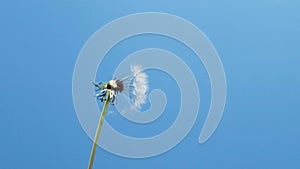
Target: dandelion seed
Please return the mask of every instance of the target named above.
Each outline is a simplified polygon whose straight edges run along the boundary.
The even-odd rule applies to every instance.
[[[148,88],[148,77],[142,70],[141,66],[137,65],[133,65],[135,66],[131,66],[131,70],[134,75],[133,88],[134,88],[132,93],[134,96],[133,100],[133,104],[135,109],[141,109],[141,105],[145,103],[146,101],[147,94]]]

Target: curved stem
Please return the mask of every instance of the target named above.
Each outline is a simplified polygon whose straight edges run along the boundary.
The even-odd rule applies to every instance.
[[[100,119],[98,125],[95,136],[92,149],[90,156],[89,165],[88,164],[88,169],[92,169],[93,164],[96,151],[97,144],[99,139],[101,129],[104,121],[104,116],[105,118],[106,113],[110,100],[109,94],[108,92],[108,97],[103,108]]]

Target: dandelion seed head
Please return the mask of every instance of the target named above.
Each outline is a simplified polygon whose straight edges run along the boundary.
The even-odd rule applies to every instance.
[[[111,80],[106,83],[96,83],[92,82],[92,84],[97,88],[95,89],[98,93],[94,96],[102,102],[105,102],[109,97],[111,102],[109,103],[114,104],[117,94],[122,92],[126,88],[128,92],[131,86],[132,87],[130,91],[131,97],[132,95],[131,102],[131,109],[139,110],[140,109],[142,104],[146,103],[147,94],[148,90],[148,77],[144,71],[143,73],[142,67],[139,65],[132,65],[130,66],[131,74],[130,72],[131,75],[120,80],[119,79],[115,79]]]
[[[116,92],[122,92],[124,89],[124,85],[122,81],[118,80],[110,80],[107,84],[107,88],[112,90]]]

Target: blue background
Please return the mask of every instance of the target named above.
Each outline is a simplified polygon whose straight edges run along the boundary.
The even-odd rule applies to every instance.
[[[204,144],[198,144],[198,137],[209,106],[210,93],[208,77],[200,61],[193,61],[188,49],[181,49],[179,43],[160,37],[153,36],[137,37],[126,42],[128,47],[120,45],[113,49],[109,55],[119,52],[119,57],[111,60],[112,64],[136,50],[148,47],[160,47],[176,53],[189,64],[197,78],[201,93],[201,106],[197,120],[189,135],[174,149],[156,157],[144,159],[130,159],[116,156],[98,148],[95,161],[94,168],[172,168],[176,169],[187,168],[207,168],[211,169],[230,168],[258,169],[271,168],[299,168],[300,154],[300,106],[299,101],[300,67],[300,2],[294,0],[236,1],[204,1],[198,0],[188,1],[170,0],[160,1],[156,0],[142,1],[73,1],[57,0],[49,1],[2,1],[0,7],[0,47],[1,51],[0,64],[1,92],[0,99],[0,131],[1,135],[0,148],[0,169],[26,168],[31,169],[50,169],[55,168],[62,169],[87,168],[92,142],[84,132],[77,119],[72,100],[72,74],[77,57],[86,40],[97,30],[109,22],[122,16],[139,12],[153,11],[170,13],[185,18],[201,29],[211,40],[218,52],[225,68],[228,88],[227,103],[222,121],[213,136]],[[155,132],[148,127],[139,125],[135,129],[130,125],[135,125],[121,119],[117,116],[107,116],[107,120],[111,121],[119,130],[140,136],[150,136],[164,130],[177,117],[175,113],[168,116],[164,114],[157,122]],[[159,78],[155,74],[161,72],[149,71],[150,89],[162,86],[169,98],[167,113],[175,111],[179,108],[171,104],[176,105],[178,93],[176,84],[168,86],[159,84]],[[107,56],[107,62],[113,57]],[[164,78],[172,83],[172,79]]]

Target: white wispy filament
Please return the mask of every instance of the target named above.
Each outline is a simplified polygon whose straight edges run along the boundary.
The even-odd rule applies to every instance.
[[[134,77],[132,85],[133,85],[133,92],[132,90],[133,97],[132,102],[135,109],[141,109],[141,105],[145,103],[146,102],[148,87],[148,76],[142,71],[142,67],[138,65],[131,65],[131,72],[132,72]]]

